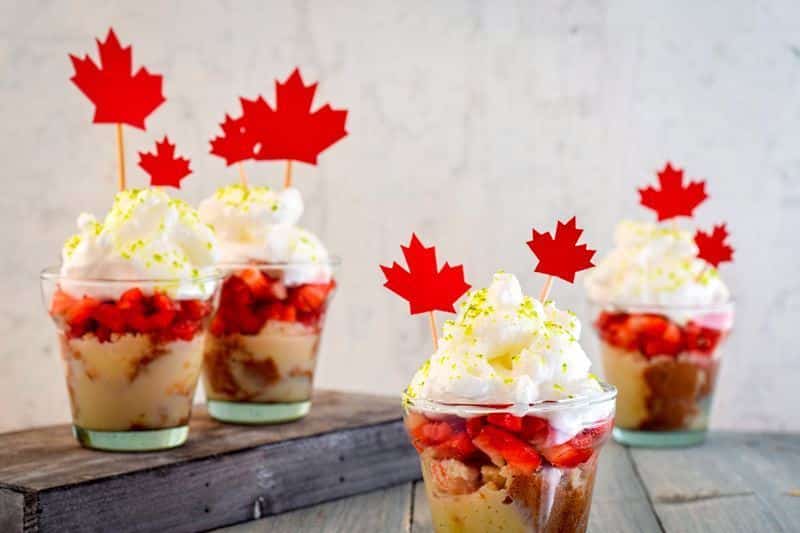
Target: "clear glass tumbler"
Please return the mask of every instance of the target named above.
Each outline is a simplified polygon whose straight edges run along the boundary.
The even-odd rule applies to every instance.
[[[608,303],[590,302],[594,328],[598,335],[605,378],[618,388],[617,413],[614,435],[616,440],[627,445],[657,447],[688,446],[703,442],[707,432],[712,400],[724,346],[733,324],[734,307],[732,302],[706,307],[621,305]]]
[[[522,410],[499,406],[455,405],[422,400],[408,400],[405,409],[405,425],[413,443],[419,453],[424,481],[435,532],[440,533],[481,533],[489,531],[520,532],[544,532],[557,531],[584,532],[587,528],[599,452],[613,427],[615,388],[603,383],[603,392],[592,398],[539,403]]]
[[[77,279],[63,277],[56,266],[42,271],[41,278],[44,303],[57,328],[61,356],[64,363],[76,439],[85,447],[113,451],[149,451],[180,446],[186,441],[193,399],[201,368],[206,332],[216,304],[216,294],[222,275],[214,275],[194,280],[127,280]],[[171,297],[178,285],[185,296]]]
[[[213,319],[204,357],[204,383],[210,415],[220,421],[249,424],[279,423],[303,418],[310,411],[313,380],[326,311],[336,287],[334,279],[323,283],[298,283],[293,280],[327,277],[309,273],[309,269],[321,269],[329,273],[336,263],[331,261],[323,263],[303,264],[270,264],[260,263],[224,265],[226,277],[222,287],[219,309]]]

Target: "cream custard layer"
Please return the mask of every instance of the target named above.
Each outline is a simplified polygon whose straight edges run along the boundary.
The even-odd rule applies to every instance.
[[[60,335],[61,354],[66,367],[67,383],[70,396],[74,423],[85,429],[104,431],[119,431],[166,428],[185,425],[189,418],[195,389],[202,365],[204,335],[198,334],[190,341],[178,340],[166,343],[154,343],[151,336],[142,334],[114,334],[109,342],[101,342],[91,334],[72,340]]]
[[[319,329],[298,323],[268,321],[257,335],[234,334],[221,337],[209,335],[205,350],[204,384],[208,398],[214,400],[266,403],[306,401],[310,398],[320,336]]]
[[[616,409],[615,425],[620,428],[642,430],[700,430],[707,428],[710,396],[713,392],[720,356],[719,349],[709,356],[686,352],[673,356],[666,355],[647,358],[637,351],[626,350],[601,341],[601,354],[604,373],[608,382],[616,386],[618,390]]]
[[[475,533],[496,532],[511,533],[580,532],[586,530],[596,469],[596,458],[574,468],[558,468],[546,465],[530,476],[514,475],[507,466],[500,469],[491,466],[479,468],[454,460],[434,460],[427,451],[421,455],[422,470],[434,528],[437,533]]]

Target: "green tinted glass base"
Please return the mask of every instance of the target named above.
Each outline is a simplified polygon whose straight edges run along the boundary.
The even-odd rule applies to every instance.
[[[707,432],[703,430],[691,431],[670,431],[666,432],[629,430],[616,427],[613,430],[613,436],[616,441],[622,444],[635,447],[658,447],[662,448],[671,447],[683,447],[697,445],[703,443],[706,437]]]
[[[78,426],[73,426],[73,434],[83,447],[99,450],[126,452],[152,451],[172,448],[180,446],[186,442],[189,430],[188,426],[184,426],[155,430],[119,431],[100,431],[84,429]]]
[[[256,403],[234,402],[215,400],[208,400],[208,410],[210,415],[219,421],[243,424],[271,424],[297,420],[307,415],[311,406],[311,402],[307,401],[288,403]]]

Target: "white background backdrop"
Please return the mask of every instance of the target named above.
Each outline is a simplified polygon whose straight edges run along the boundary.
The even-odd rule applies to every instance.
[[[300,65],[307,80],[320,80],[317,102],[348,108],[350,136],[322,155],[318,168],[296,164],[296,182],[305,195],[307,210],[303,222],[343,258],[339,293],[331,310],[318,377],[321,386],[397,394],[431,348],[425,317],[409,318],[406,304],[384,289],[378,263],[397,259],[412,230],[439,247],[441,258],[464,265],[471,284],[484,286],[495,268],[518,273],[528,291],[537,292],[543,279],[532,273],[533,257],[525,245],[532,227],[551,228],[557,218],[575,215],[586,228],[585,239],[602,252],[609,248],[613,226],[622,216],[649,218],[651,214],[638,206],[635,188],[655,179],[654,172],[668,157],[694,177],[707,178],[711,199],[698,210],[700,225],[727,219],[737,251],[736,262],[722,268],[738,299],[737,327],[724,362],[714,416],[715,427],[800,430],[798,409],[800,290],[796,229],[800,219],[800,4],[793,0],[679,1],[391,2],[383,1],[291,2],[60,2],[0,0],[0,180],[0,340],[0,430],[69,420],[67,398],[52,327],[40,302],[37,273],[54,262],[81,209],[103,215],[116,187],[113,127],[91,125],[92,106],[68,80],[72,73],[67,53],[96,53],[93,39],[113,24],[123,43],[134,43],[134,63],[164,74],[167,102],[149,118],[147,133],[127,128],[129,162],[166,132],[191,159],[194,172],[179,195],[194,203],[236,175],[206,151],[225,112],[237,112],[237,96],[264,93],[271,101],[274,81]],[[557,283],[553,295],[585,317],[581,279],[575,286]],[[283,169],[277,162],[250,164],[251,181],[278,186]],[[141,187],[146,176],[132,163],[128,181]],[[594,340],[586,330],[585,346],[594,352]]]

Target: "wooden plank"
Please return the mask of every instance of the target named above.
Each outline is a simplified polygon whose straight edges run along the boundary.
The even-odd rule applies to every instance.
[[[409,532],[410,518],[412,483],[405,483],[394,487],[322,504],[314,507],[294,511],[248,523],[217,530],[220,533],[259,533],[267,531],[271,533],[324,532],[329,533],[372,533],[381,531],[390,532]]]
[[[632,456],[665,530],[686,532],[711,530],[729,532],[776,531],[797,531],[800,526],[800,502],[788,493],[800,483],[800,435],[713,433],[705,445],[694,448],[658,450],[648,449],[631,449]]]
[[[600,458],[590,518],[589,531],[596,533],[627,533],[652,532],[661,530],[655,514],[649,502],[644,488],[635,471],[627,449],[610,441],[603,450]],[[416,485],[412,521],[412,533],[433,533],[430,512],[423,484],[420,480]]]
[[[35,513],[24,513],[25,531],[155,530],[188,531],[224,526],[416,479],[420,476],[417,455],[409,443],[402,424],[398,399],[365,395],[324,392],[315,397],[315,406],[306,419],[290,424],[257,427],[225,425],[214,422],[201,410],[193,419],[190,440],[183,448],[156,453],[138,454],[115,454],[89,451],[78,447],[65,427],[44,428],[0,436],[0,509],[12,509],[4,514],[18,517],[18,494],[24,494]]]
[[[596,532],[623,533],[656,532],[662,530],[643,485],[633,465],[628,449],[612,441],[606,444],[600,456],[588,531]]]

